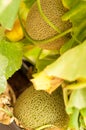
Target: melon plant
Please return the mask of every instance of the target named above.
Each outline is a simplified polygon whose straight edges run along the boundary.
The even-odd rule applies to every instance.
[[[24,0],[0,0],[0,93],[3,93],[5,91],[7,82],[12,76],[15,72],[24,67],[24,72],[28,71],[28,67],[26,63],[29,63],[30,66],[31,64],[29,80],[33,83],[33,85],[36,90],[32,89],[32,87],[28,88],[25,92],[20,95],[15,105],[14,110],[14,114],[20,121],[25,127],[30,128],[36,129],[36,128],[40,129],[44,128],[48,126],[56,126],[57,129],[64,128],[68,125],[67,130],[82,130],[86,129],[86,1],[84,0]],[[28,123],[24,116],[26,111],[28,110],[26,117],[31,118],[32,121],[29,122]],[[32,99],[33,92],[32,90],[36,91],[34,101],[30,99]],[[69,117],[69,123],[62,119],[66,116]],[[59,86],[61,86],[63,94],[60,93]],[[45,105],[44,101],[47,97],[47,105]],[[27,100],[26,95],[32,98]],[[57,123],[59,118],[61,126]],[[37,112],[34,113],[34,105]],[[38,107],[42,106],[41,108],[47,108],[43,110]],[[27,106],[28,109],[26,110],[26,106],[27,104],[31,104]],[[31,101],[36,102],[32,105]],[[30,89],[31,93],[28,95],[29,91]],[[35,97],[39,94],[39,98]],[[60,109],[59,109],[58,105],[61,105]],[[58,98],[57,101],[53,99]],[[24,123],[23,117],[26,121]],[[17,20],[20,22],[16,23],[16,21]],[[39,99],[40,101],[38,106],[38,103]],[[25,105],[21,106],[21,104],[25,104]],[[64,116],[62,115],[64,110]],[[22,107],[24,108],[22,112]],[[30,114],[29,110],[32,112]],[[44,119],[44,114],[46,115]],[[46,91],[49,93],[44,92]],[[44,113],[48,112],[47,114]],[[42,116],[39,115],[42,114]]]

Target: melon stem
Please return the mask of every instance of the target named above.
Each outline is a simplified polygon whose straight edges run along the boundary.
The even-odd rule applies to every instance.
[[[54,125],[48,124],[49,125],[44,125],[37,128],[34,130],[40,130],[51,127],[56,127]]]
[[[39,40],[32,39],[29,35],[25,29],[23,24],[22,21],[20,14],[18,14],[21,26],[27,39],[32,43],[35,45],[43,43],[44,44],[51,42],[60,38],[71,32],[72,32],[72,28],[69,29],[61,33],[51,37],[47,39]]]
[[[39,11],[42,17],[49,26],[53,28],[53,29],[59,33],[61,33],[61,30],[52,23],[47,17],[44,13],[41,7],[41,5],[40,0],[37,0],[37,3]]]

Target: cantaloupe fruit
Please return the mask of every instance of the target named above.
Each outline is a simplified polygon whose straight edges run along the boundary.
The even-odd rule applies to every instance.
[[[17,100],[17,101],[14,107],[14,115],[21,123],[25,128],[30,128],[35,129],[42,126],[48,125],[52,125],[56,126],[59,130],[64,130],[68,124],[69,118],[67,114],[66,115],[65,107],[63,99],[62,89],[60,88],[59,88],[51,94],[48,94],[47,92],[40,90],[42,91],[38,91],[33,88],[33,86],[31,86],[25,90],[19,97]]]
[[[27,17],[26,24],[26,30],[29,35],[32,39],[38,40],[42,40],[49,39],[49,38],[59,34],[57,31],[55,31],[52,27],[51,28],[47,22],[46,24],[46,22],[41,15],[39,10],[38,8],[37,1],[36,1],[31,8]],[[42,10],[45,15],[49,20],[50,21],[58,28],[62,31],[60,32],[62,32],[68,29],[71,25],[69,21],[65,22],[63,22],[61,17],[63,16],[63,15],[67,10],[64,8],[61,0],[40,0]],[[38,46],[44,49],[59,49],[63,44],[69,40],[70,39],[66,36],[60,38],[56,40],[55,40],[52,42],[50,42],[46,44],[39,44]]]

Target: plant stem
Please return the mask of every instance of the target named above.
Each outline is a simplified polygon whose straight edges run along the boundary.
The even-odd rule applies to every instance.
[[[45,44],[51,42],[60,38],[71,32],[72,32],[72,28],[69,29],[59,34],[55,34],[57,35],[51,37],[47,39],[39,40],[32,39],[26,31],[22,22],[22,20],[20,14],[18,15],[19,17],[20,23],[24,32],[25,35],[28,40],[32,43],[36,45],[38,44],[42,44],[40,43]]]
[[[48,23],[49,26],[53,28],[53,29],[59,33],[61,33],[60,29],[58,28],[47,18],[42,9],[41,6],[40,0],[37,0],[37,3],[39,11],[43,19],[44,19],[46,23]]]
[[[49,124],[51,125],[44,125],[37,128],[34,130],[40,130],[51,127],[55,127],[56,126]]]

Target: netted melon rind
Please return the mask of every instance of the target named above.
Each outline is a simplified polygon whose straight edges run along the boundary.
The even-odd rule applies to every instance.
[[[65,108],[63,100],[62,92],[61,88],[60,88],[54,92],[50,95],[44,91],[39,91],[35,90],[31,85],[31,87],[24,91],[17,100],[17,101],[14,108],[14,114],[19,120],[26,128],[36,128],[40,126],[46,125],[47,124],[51,124],[55,125],[59,128],[61,128],[65,127],[65,124],[66,126],[68,120],[68,116],[65,111]]]

